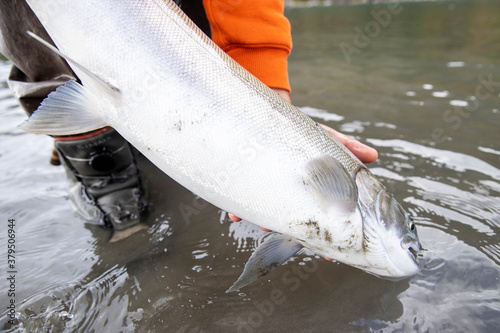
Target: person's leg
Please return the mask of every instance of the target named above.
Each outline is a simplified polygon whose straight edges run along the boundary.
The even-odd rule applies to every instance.
[[[55,145],[61,157],[61,161],[66,168],[66,172],[70,186],[69,195],[80,214],[88,220],[98,221],[111,226],[116,230],[122,230],[138,223],[147,214],[147,206],[143,181],[129,143],[122,138],[114,129],[108,127],[93,132],[67,137],[59,137],[55,139]]]
[[[57,153],[52,160],[55,161],[58,156],[66,170],[70,184],[70,196],[79,213],[88,220],[99,223],[121,230],[138,223],[145,214],[147,205],[144,200],[144,188],[130,145],[114,129],[106,128],[89,133],[73,136],[55,138]],[[48,94],[69,80],[79,80],[65,61],[27,35],[26,30],[31,31],[49,42],[50,38],[38,19],[31,10],[24,0],[1,0],[0,5],[0,51],[14,64],[8,82],[10,87],[24,109],[29,114],[33,113]]]
[[[76,76],[64,59],[55,54],[27,35],[26,31],[29,30],[53,44],[50,38],[38,19],[24,0],[2,0],[0,4],[0,30],[1,34],[0,53],[4,54],[14,65],[10,74],[8,82],[11,89],[29,115],[36,110],[41,101],[58,86],[71,79],[76,80]]]

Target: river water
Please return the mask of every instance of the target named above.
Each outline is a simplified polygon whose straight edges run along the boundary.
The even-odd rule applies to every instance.
[[[169,179],[143,158],[138,158],[142,169],[147,175],[152,208],[144,230],[118,243],[108,243],[111,232],[83,222],[70,206],[63,169],[48,164],[52,141],[49,137],[25,133],[15,127],[26,118],[5,83],[9,68],[7,61],[0,61],[0,209],[2,217],[0,263],[0,329],[9,332],[438,332],[498,332],[500,328],[500,47],[500,3],[496,1],[442,1],[370,6],[366,5],[299,8],[286,9],[293,28],[294,49],[289,61],[294,103],[319,122],[325,123],[377,148],[380,159],[369,167],[414,217],[424,250],[424,266],[416,276],[397,282],[383,280],[342,264],[332,263],[306,252],[295,256],[291,261],[237,293],[225,294],[225,290],[236,280],[249,256],[266,234],[250,223],[230,223],[223,212],[201,200]],[[14,281],[7,280],[8,219],[15,219],[16,251]],[[9,289],[15,288],[15,325],[8,324]]]

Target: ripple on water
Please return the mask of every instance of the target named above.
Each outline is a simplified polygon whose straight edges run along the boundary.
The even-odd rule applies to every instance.
[[[495,234],[491,227],[500,228],[500,225],[497,220],[500,213],[500,198],[487,196],[462,190],[452,186],[420,177],[409,177],[409,185],[418,189],[417,193],[425,200],[416,199],[421,207],[437,212],[441,210],[441,215],[446,218],[466,223],[480,232],[487,234]],[[436,203],[432,209],[430,205],[433,201]],[[409,197],[409,201],[414,200]]]
[[[499,264],[499,250],[497,246],[497,236],[500,232],[500,198],[497,194],[499,188],[500,170],[493,166],[475,157],[464,154],[428,147],[400,140],[375,140],[368,140],[377,146],[393,149],[396,153],[388,153],[392,160],[386,168],[373,168],[374,174],[395,181],[405,183],[407,187],[407,195],[404,200],[418,225],[439,229],[457,237],[469,245],[480,250],[490,258]],[[420,173],[416,170],[423,167],[427,170],[420,176],[414,175]],[[397,166],[401,164],[397,160],[405,160],[405,169]],[[422,238],[423,246],[428,246],[426,239]],[[399,173],[388,169],[393,169],[407,172]],[[448,174],[450,177],[443,178],[441,174]],[[419,162],[408,164],[407,160]],[[404,153],[407,157],[396,157]],[[420,219],[419,214],[425,217]]]
[[[425,160],[429,160],[443,165],[443,168],[459,172],[472,171],[478,172],[496,180],[500,180],[500,170],[497,168],[475,157],[461,153],[429,147],[406,141],[397,139],[393,140],[367,139],[368,142],[378,147],[386,147],[391,148],[397,152],[419,156]]]
[[[300,110],[310,117],[313,117],[321,119],[323,121],[333,121],[337,122],[343,120],[344,118],[343,116],[324,110],[308,106],[303,106],[305,107],[300,107]]]
[[[129,310],[129,293],[132,294],[140,287],[134,284],[130,286],[127,271],[125,267],[114,266],[98,276],[89,276],[88,282],[80,285],[71,285],[63,286],[55,284],[48,289],[34,294],[24,301],[31,306],[23,311],[20,322],[27,332],[41,331],[46,332],[80,332],[89,331],[90,327],[96,331],[103,332],[107,331],[107,327],[122,327],[122,332],[134,332],[136,328],[136,322],[142,319],[142,309]],[[101,318],[105,314],[106,319]]]
[[[425,262],[417,275],[411,279],[410,287],[401,293],[398,298],[403,304],[404,312],[399,320],[391,322],[377,320],[373,321],[361,320],[355,324],[360,325],[378,326],[390,332],[398,331],[427,332],[441,331],[458,332],[485,332],[494,331],[497,324],[496,314],[500,305],[500,294],[498,294],[500,270],[497,266],[492,265],[490,259],[473,247],[464,247],[463,242],[443,231],[427,227],[419,228],[419,235],[430,244],[431,249],[424,251]],[[437,310],[441,319],[436,323],[435,316]]]
[[[252,251],[260,245],[263,241],[266,235],[269,235],[269,233],[261,230],[254,224],[242,221],[244,223],[231,223],[229,226],[229,236],[234,239],[237,247],[237,252],[245,252]]]

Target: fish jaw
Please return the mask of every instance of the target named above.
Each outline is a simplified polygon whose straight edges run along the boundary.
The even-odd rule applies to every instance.
[[[377,232],[372,228],[366,227],[364,231],[364,246],[365,256],[369,266],[364,269],[369,273],[382,278],[395,279],[399,279],[415,275],[420,269],[417,257],[416,252],[420,251],[420,247],[407,247],[401,244],[398,235],[392,233],[386,233],[381,237],[375,234]]]
[[[411,276],[417,273],[420,267],[417,258],[420,247],[415,225],[407,213],[385,189],[383,185],[366,169],[361,169],[356,176],[356,181],[359,193],[358,206],[363,218],[363,249],[368,266],[362,268],[367,272],[382,278],[402,278]]]

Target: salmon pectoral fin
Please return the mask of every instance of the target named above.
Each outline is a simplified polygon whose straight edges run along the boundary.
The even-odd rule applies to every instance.
[[[233,292],[238,290],[260,277],[265,275],[288,260],[291,257],[299,251],[303,246],[299,241],[292,237],[277,233],[273,233],[256,249],[246,264],[243,272],[236,282],[226,291],[226,293]]]
[[[334,156],[325,155],[310,162],[307,167],[308,173],[304,180],[305,184],[311,187],[313,194],[321,208],[325,211],[331,210],[342,216],[347,216],[351,214],[355,211],[358,199],[358,190],[355,182],[353,178],[339,161]]]

